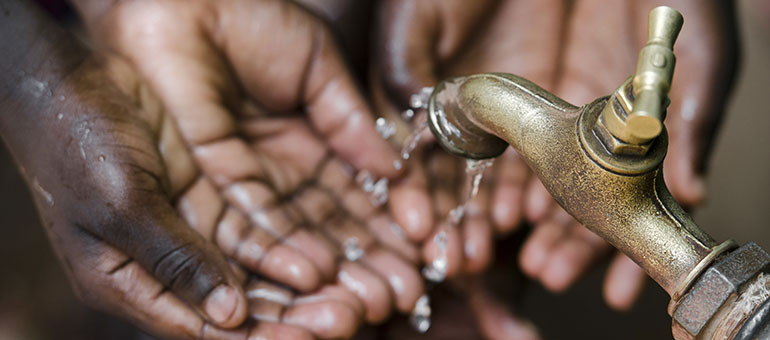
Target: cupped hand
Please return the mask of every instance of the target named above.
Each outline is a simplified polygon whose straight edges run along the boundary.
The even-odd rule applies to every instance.
[[[251,271],[306,293],[335,284],[353,294],[366,308],[349,322],[333,322],[342,328],[319,334],[318,325],[307,325],[319,337],[339,337],[353,331],[359,318],[376,323],[386,318],[393,306],[402,311],[411,310],[423,287],[415,266],[417,250],[392,227],[393,222],[355,185],[353,169],[364,169],[378,176],[394,176],[397,172],[392,167],[394,153],[375,134],[370,113],[342,62],[325,27],[292,3],[275,0],[261,1],[140,1],[116,4],[106,10],[91,12],[89,7],[80,6],[99,46],[113,60],[125,60],[130,64],[126,73],[138,72],[143,85],[125,90],[141,98],[141,105],[151,112],[158,112],[153,121],[163,134],[158,150],[167,160],[165,168],[176,173],[171,177],[168,190],[184,219],[199,233],[216,242],[223,252]]]

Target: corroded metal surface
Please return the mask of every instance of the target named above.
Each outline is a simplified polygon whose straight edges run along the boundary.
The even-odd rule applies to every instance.
[[[770,263],[770,256],[755,244],[750,243],[729,254],[721,259],[707,270],[675,308],[672,316],[675,325],[681,327],[693,337],[697,336],[730,296],[738,292],[739,288]]]
[[[735,329],[739,322],[730,322],[735,320],[739,321],[750,313],[756,305],[733,312],[735,306],[740,305],[739,293],[744,292],[741,288],[765,270],[770,263],[770,257],[767,253],[754,243],[749,243],[721,258],[704,273],[675,307],[672,315],[674,332],[677,339],[688,339],[711,338],[710,334],[715,332],[714,326],[707,330],[707,325],[711,322],[716,326],[725,321],[733,324],[731,329]],[[766,280],[759,280],[755,284],[764,285]],[[722,336],[717,338],[726,338]]]

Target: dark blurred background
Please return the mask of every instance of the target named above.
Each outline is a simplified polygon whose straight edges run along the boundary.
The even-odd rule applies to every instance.
[[[743,62],[738,82],[722,127],[711,162],[709,178],[709,197],[706,205],[695,213],[696,221],[717,240],[732,238],[740,242],[753,241],[770,250],[770,206],[770,85],[770,3],[762,0],[742,0],[738,2],[743,51]],[[95,339],[115,339],[152,340],[126,323],[82,307],[75,299],[66,277],[60,268],[40,226],[31,198],[6,150],[0,146],[0,340]],[[550,294],[537,284],[524,282],[518,277],[511,277],[511,283],[518,293],[510,299],[516,312],[532,319],[547,339],[671,339],[670,320],[665,312],[669,297],[651,281],[639,303],[630,312],[620,313],[612,312],[602,303],[600,287],[606,266],[606,260],[564,294]],[[399,338],[417,334],[407,328],[405,319],[395,319],[394,327],[363,330],[359,337],[365,339],[399,334]],[[434,308],[438,325],[440,321],[471,325],[472,321],[451,312],[453,308],[436,301]],[[443,291],[436,294],[451,296],[451,291]],[[57,5],[53,5],[55,11],[67,11]],[[355,61],[363,56],[350,56]],[[509,284],[503,279],[499,284]]]

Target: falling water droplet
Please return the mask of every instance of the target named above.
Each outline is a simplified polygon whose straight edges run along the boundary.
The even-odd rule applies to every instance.
[[[361,188],[366,192],[372,192],[374,189],[375,179],[374,175],[370,172],[366,170],[362,170],[356,175],[355,179]]]
[[[464,203],[466,203],[476,196],[478,192],[480,185],[481,180],[483,176],[484,171],[490,167],[494,164],[494,159],[486,159],[480,160],[466,159],[466,173],[470,179],[470,187],[468,191],[468,195]]]
[[[413,109],[408,109],[404,111],[403,111],[401,115],[403,116],[401,117],[407,121],[411,121],[415,114],[415,113]]]
[[[446,256],[439,256],[430,263],[430,265],[423,268],[422,273],[423,277],[432,282],[439,283],[444,281],[446,277],[447,269],[448,265]]]
[[[389,121],[381,117],[376,120],[375,125],[376,131],[381,135],[383,139],[388,139],[393,136],[396,132],[396,126],[395,122]]]
[[[441,282],[445,279],[448,266],[448,257],[447,253],[448,239],[447,241],[449,229],[458,227],[461,223],[468,209],[470,201],[478,192],[483,173],[488,168],[493,165],[493,160],[467,160],[466,165],[466,173],[469,178],[469,184],[468,193],[464,200],[456,207],[449,212],[446,222],[441,227],[434,237],[434,241],[437,248],[437,256],[430,264],[423,269],[422,273],[425,278],[434,282]]]
[[[353,262],[361,258],[364,254],[364,250],[360,247],[358,237],[352,237],[345,240],[343,245],[345,258],[349,261]]]
[[[428,102],[433,92],[433,87],[423,87],[419,93],[413,94],[410,98],[410,107],[413,109],[426,109],[428,105]]]
[[[393,163],[394,168],[397,170],[401,170],[403,167],[403,162],[400,160],[394,160]]]
[[[389,182],[387,178],[380,178],[374,185],[374,187],[371,193],[370,200],[374,206],[379,207],[383,205],[387,202],[388,198],[388,182]]]
[[[425,114],[421,114],[416,118],[415,123],[415,130],[405,139],[403,147],[401,151],[401,156],[403,160],[407,160],[411,157],[411,153],[415,150],[418,145],[421,138],[428,128],[427,115]]]
[[[431,314],[430,299],[428,295],[424,294],[417,300],[410,316],[410,323],[418,332],[423,333],[427,332],[431,326]]]
[[[370,171],[362,170],[356,175],[355,180],[359,185],[363,191],[371,194],[370,197],[371,203],[377,207],[384,205],[388,199],[388,179],[386,178],[377,179]]]

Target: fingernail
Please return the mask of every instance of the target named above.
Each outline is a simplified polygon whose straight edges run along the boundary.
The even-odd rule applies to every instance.
[[[222,324],[229,320],[237,306],[238,294],[235,289],[227,285],[220,285],[208,296],[205,302],[204,309],[210,319],[216,323]]]

